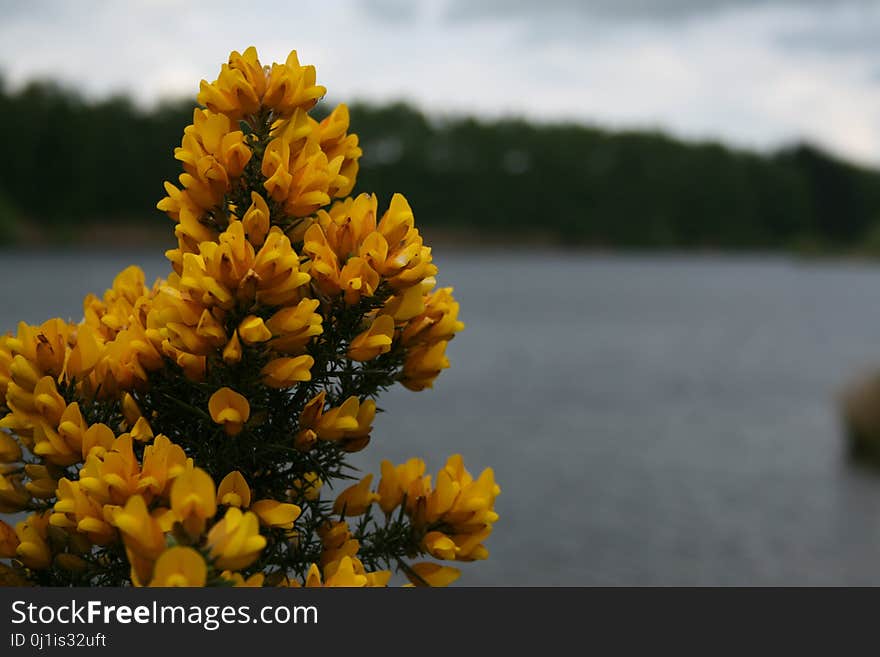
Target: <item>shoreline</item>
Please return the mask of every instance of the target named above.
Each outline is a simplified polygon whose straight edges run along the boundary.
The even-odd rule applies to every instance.
[[[426,242],[437,255],[448,248],[460,253],[480,252],[489,254],[534,251],[551,254],[579,255],[589,257],[701,258],[730,260],[751,259],[785,259],[797,262],[880,264],[880,252],[856,247],[850,249],[817,247],[813,248],[767,248],[756,247],[732,248],[708,246],[616,246],[574,242],[568,243],[547,232],[519,233],[502,239],[498,235],[470,229],[434,227],[429,225],[419,228]],[[176,246],[172,231],[173,223],[163,216],[152,222],[87,223],[76,228],[69,226],[60,227],[54,236],[43,226],[20,226],[15,241],[0,244],[0,255],[13,252],[42,253],[106,252],[110,250],[126,252],[149,250],[161,253]]]

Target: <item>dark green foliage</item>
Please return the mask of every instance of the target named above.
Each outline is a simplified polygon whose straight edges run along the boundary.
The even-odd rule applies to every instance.
[[[384,205],[395,191],[405,191],[422,226],[476,234],[500,241],[539,238],[554,242],[604,246],[676,248],[785,248],[804,244],[847,249],[875,237],[880,220],[880,173],[843,162],[809,145],[798,145],[773,155],[754,154],[711,143],[686,143],[651,132],[613,132],[572,124],[538,125],[519,120],[479,121],[469,118],[432,120],[405,104],[352,106],[352,130],[359,134],[364,151],[357,189],[376,191]],[[191,102],[166,104],[149,111],[139,110],[123,97],[90,103],[50,83],[34,83],[15,93],[0,89],[0,120],[6,128],[0,168],[0,193],[23,217],[42,226],[74,227],[81,221],[162,221],[154,204],[164,195],[159,181],[176,179],[179,164],[166,155],[180,142],[183,127],[191,121]],[[330,109],[326,100],[314,112],[319,116]]]

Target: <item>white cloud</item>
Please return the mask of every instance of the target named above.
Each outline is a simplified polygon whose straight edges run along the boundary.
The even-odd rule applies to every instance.
[[[880,17],[876,4],[853,0],[838,3],[712,1],[718,11],[694,13],[695,3],[676,0],[665,20],[657,20],[656,3],[650,14],[609,14],[609,3],[593,2],[595,12],[571,12],[572,2],[557,0],[543,16],[527,11],[483,10],[480,19],[450,18],[456,7],[440,0],[402,3],[395,0],[277,3],[260,0],[203,3],[139,0],[122,4],[98,1],[72,3],[39,1],[10,12],[0,28],[0,68],[14,84],[38,76],[59,78],[96,95],[128,90],[145,103],[168,95],[195,94],[201,77],[212,79],[229,50],[256,44],[265,60],[283,59],[289,49],[297,48],[303,62],[314,63],[333,100],[409,98],[428,110],[522,115],[543,119],[570,119],[615,125],[660,127],[688,137],[722,139],[739,145],[767,148],[798,138],[808,138],[847,156],[880,164],[880,83],[880,49],[866,35],[878,33]],[[648,5],[632,0],[630,9]]]

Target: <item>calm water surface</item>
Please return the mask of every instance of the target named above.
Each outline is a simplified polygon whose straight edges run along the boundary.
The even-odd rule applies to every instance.
[[[503,490],[497,506],[502,518],[489,542],[490,561],[466,568],[462,583],[475,585],[780,584],[880,584],[880,475],[851,466],[845,459],[833,399],[840,386],[867,366],[880,363],[880,268],[866,265],[801,263],[781,258],[603,257],[553,253],[457,253],[439,249],[440,283],[455,286],[467,328],[449,347],[453,367],[442,375],[433,391],[415,394],[400,388],[383,399],[387,413],[378,419],[371,447],[358,457],[362,467],[377,471],[379,460],[425,456],[435,470],[449,453],[462,452],[472,472],[492,465]],[[151,278],[167,271],[163,260],[143,253],[63,254],[0,252],[0,330],[12,329],[19,318],[35,323],[55,314],[78,319],[84,293],[104,290],[115,272],[131,262],[143,266]]]

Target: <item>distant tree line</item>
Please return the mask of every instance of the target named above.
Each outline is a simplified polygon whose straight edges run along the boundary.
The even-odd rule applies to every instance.
[[[688,143],[654,132],[615,132],[574,124],[539,125],[521,120],[428,117],[408,105],[395,104],[384,106],[353,105],[352,126],[364,146],[358,189],[374,191],[386,202],[394,191],[403,191],[414,207],[418,221],[425,226],[509,241],[532,239],[606,247],[839,248],[880,245],[880,173],[836,159],[809,144],[799,144],[770,155],[734,150],[717,143]],[[14,92],[0,86],[0,113],[4,155],[0,160],[0,239],[14,239],[16,223],[28,222],[57,237],[72,233],[80,222],[138,222],[166,220],[153,207],[162,194],[162,180],[175,180],[180,168],[170,152],[179,144],[183,127],[191,121],[191,100],[167,103],[145,112],[123,97],[93,102],[51,83],[34,83]]]

